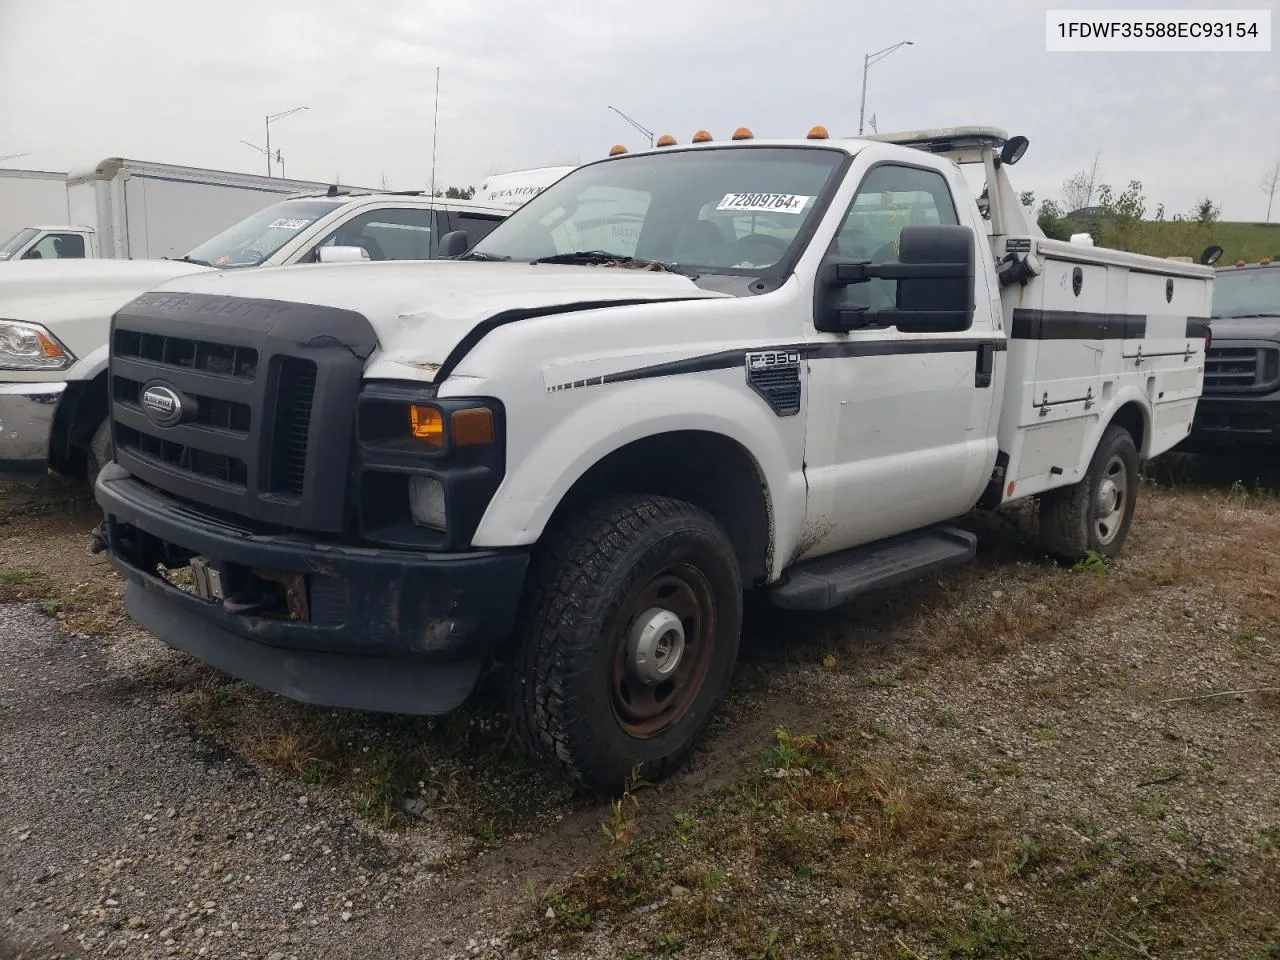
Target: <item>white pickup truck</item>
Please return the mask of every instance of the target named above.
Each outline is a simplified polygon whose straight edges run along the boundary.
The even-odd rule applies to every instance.
[[[107,367],[109,325],[112,313],[135,296],[168,279],[197,272],[353,259],[387,260],[428,259],[441,255],[445,234],[460,233],[466,242],[451,241],[454,254],[483,237],[510,212],[504,207],[470,201],[446,200],[410,193],[334,192],[288,199],[261,209],[175,260],[93,259],[13,262],[0,271],[0,474],[11,476],[43,472],[50,467],[65,475],[94,477],[109,455]]]
[[[609,791],[637,765],[648,779],[665,775],[688,751],[727,690],[737,654],[745,588],[765,591],[784,609],[820,609],[974,556],[975,537],[949,523],[975,507],[1037,497],[1046,546],[1067,557],[1117,553],[1131,528],[1141,463],[1185,438],[1201,391],[1211,269],[1046,239],[1028,225],[1006,175],[1027,141],[980,127],[836,141],[818,127],[805,140],[713,142],[648,150],[583,165],[540,193],[458,260],[184,277],[137,298],[115,315],[110,366],[116,455],[95,483],[106,518],[94,541],[128,578],[126,604],[133,618],[169,644],[272,691],[317,704],[428,715],[459,707],[488,663],[507,670],[512,724],[527,748],[576,782]],[[980,207],[959,164],[980,164],[990,189]],[[188,565],[195,586],[183,590],[162,571]]]

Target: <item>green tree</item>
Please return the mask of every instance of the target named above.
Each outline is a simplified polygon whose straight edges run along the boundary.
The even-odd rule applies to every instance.
[[[1046,200],[1041,203],[1037,216],[1037,224],[1047,238],[1058,240],[1069,240],[1072,231],[1070,222],[1066,220],[1060,207],[1053,200]]]
[[[449,199],[456,199],[469,200],[473,198],[475,193],[475,186],[461,187],[451,186],[442,191],[437,190],[433,196]]]

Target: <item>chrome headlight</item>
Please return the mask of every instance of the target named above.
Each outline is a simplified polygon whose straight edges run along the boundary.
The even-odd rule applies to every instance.
[[[9,320],[0,320],[0,369],[28,371],[51,370],[62,370],[73,364],[77,359],[55,336],[38,324]]]

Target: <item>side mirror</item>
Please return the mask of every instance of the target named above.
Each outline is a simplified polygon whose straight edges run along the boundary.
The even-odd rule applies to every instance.
[[[368,251],[358,246],[346,246],[331,245],[319,247],[317,253],[317,262],[326,263],[351,262],[366,261],[371,260]]]
[[[1014,165],[1023,157],[1029,145],[1028,139],[1023,136],[1014,136],[1005,142],[1001,148],[1000,157],[1001,163],[1005,165]]]
[[[440,238],[437,256],[442,259],[452,259],[460,256],[468,250],[471,245],[470,240],[465,231],[455,230],[445,234]]]
[[[875,263],[828,257],[820,267],[815,292],[815,326],[822,331],[841,332],[870,327],[895,327],[905,333],[951,332],[968,330],[973,323],[976,258],[974,234],[969,227],[948,225],[907,226],[900,233],[898,262]],[[896,280],[896,304],[892,309],[875,310],[842,302],[848,287],[872,280]]]
[[[1223,250],[1221,246],[1215,245],[1211,245],[1204,250],[1199,259],[1199,264],[1211,266],[1216,264],[1223,254]]]

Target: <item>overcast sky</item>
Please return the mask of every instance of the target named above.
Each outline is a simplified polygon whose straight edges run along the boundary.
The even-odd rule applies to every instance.
[[[1262,219],[1266,200],[1259,184],[1266,166],[1280,157],[1280,52],[1228,54],[1045,53],[1045,9],[1085,6],[1001,0],[900,0],[892,5],[818,0],[740,0],[594,0],[270,0],[194,3],[187,0],[0,0],[0,154],[31,153],[4,165],[65,171],[116,156],[260,173],[266,161],[239,140],[263,141],[263,116],[304,104],[310,109],[272,124],[273,146],[281,147],[289,177],[380,186],[420,188],[430,181],[435,68],[441,67],[437,184],[477,184],[490,172],[597,158],[613,144],[648,145],[606,106],[613,104],[654,130],[687,141],[700,126],[723,138],[744,123],[760,137],[801,135],[817,122],[842,135],[856,134],[863,55],[904,39],[915,41],[871,68],[866,107],[883,130],[986,123],[1029,136],[1032,148],[1014,173],[1016,186],[1058,198],[1064,177],[1089,165],[1098,150],[1105,182],[1143,181],[1150,204],[1182,212],[1206,194],[1222,205],[1225,219]],[[1214,5],[1129,0],[1112,4],[1132,9]],[[1272,0],[1237,5],[1274,7]]]

